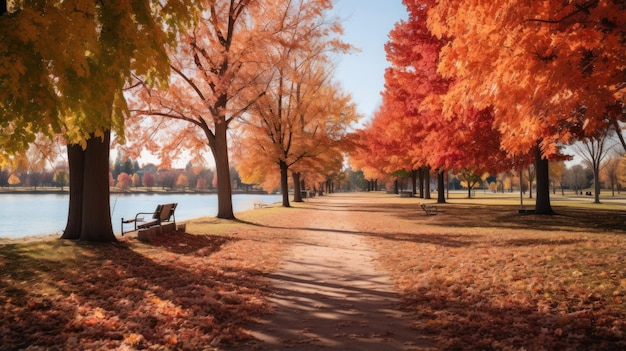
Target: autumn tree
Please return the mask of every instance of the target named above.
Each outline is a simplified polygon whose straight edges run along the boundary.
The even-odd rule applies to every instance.
[[[15,174],[11,174],[8,179],[8,184],[14,187],[15,187],[22,182],[21,181],[20,178],[16,175]]]
[[[131,76],[131,72],[156,78],[167,69],[167,59],[163,49],[163,43],[174,40],[174,30],[181,19],[188,19],[189,8],[185,0],[160,1],[157,7],[151,0],[142,0],[104,3],[82,0],[69,1],[15,2],[6,14],[0,14],[0,33],[9,33],[2,41],[0,51],[8,53],[10,65],[0,66],[2,99],[5,113],[0,117],[9,124],[2,123],[2,143],[9,142],[11,148],[3,148],[4,153],[23,150],[37,132],[51,136],[62,132],[68,144],[68,157],[70,168],[70,200],[67,224],[62,238],[92,241],[114,241],[109,208],[108,161],[111,129],[123,137],[123,121],[126,114],[126,103],[121,91]]]
[[[207,182],[206,178],[202,177],[198,177],[197,180],[196,185],[196,189],[201,190],[206,190],[207,188]]]
[[[55,173],[54,177],[54,181],[58,187],[59,186],[61,189],[61,191],[63,191],[65,186],[67,186],[69,182],[69,177],[68,173],[64,170],[60,170]]]
[[[129,190],[132,184],[132,177],[128,174],[124,172],[123,172],[118,175],[117,180],[117,186],[120,190],[124,191]]]
[[[374,138],[369,134],[374,134],[377,130],[371,126],[372,122],[371,122],[362,129],[357,130],[349,135],[349,137],[352,141],[353,147],[348,153],[349,157],[349,161],[352,167],[361,171],[365,179],[368,180],[368,190],[376,190],[372,183],[376,183],[378,179],[382,179],[386,177],[386,173],[383,169],[383,160],[377,152],[376,146],[370,141]]]
[[[141,178],[138,173],[133,173],[132,177],[132,186],[137,187],[141,186]]]
[[[444,116],[437,102],[455,82],[451,78],[442,76],[438,71],[439,53],[448,43],[447,38],[436,38],[425,25],[428,13],[434,1],[405,1],[409,15],[408,20],[399,22],[390,33],[390,39],[385,48],[390,66],[385,73],[385,90],[383,94],[383,102],[372,123],[368,143],[376,145],[372,153],[385,154],[382,158],[387,164],[387,171],[402,169],[410,170],[420,178],[420,197],[429,197],[428,177],[431,168],[437,169],[438,189],[444,189],[444,175],[446,170],[473,169],[481,174],[487,170],[496,172],[509,168],[511,163],[504,152],[500,150],[500,134],[492,125],[494,111],[487,107],[480,109],[468,109],[450,118]],[[444,192],[440,190],[437,202],[445,202]]]
[[[468,191],[467,199],[472,197],[472,190],[484,180],[488,174],[481,175],[476,173],[474,169],[463,169],[455,175],[461,182],[463,186],[467,187]]]
[[[600,203],[599,197],[601,189],[600,172],[601,168],[604,164],[604,161],[614,145],[611,145],[607,130],[596,133],[593,137],[586,137],[574,145],[576,152],[593,172],[594,180],[594,203]]]
[[[553,190],[553,194],[556,193],[556,186],[558,185],[561,189],[561,195],[564,195],[564,187],[563,189],[564,181],[564,173],[566,166],[564,161],[560,161],[556,162],[551,162],[549,166],[549,173],[550,181],[552,184]]]
[[[445,0],[436,2],[429,12],[428,27],[439,38],[451,38],[450,44],[441,50],[438,70],[445,76],[455,80],[455,84],[441,100],[445,116],[452,116],[470,108],[493,108],[495,116],[494,125],[502,134],[501,147],[514,155],[523,155],[534,152],[537,172],[537,190],[536,213],[547,214],[553,213],[549,200],[548,159],[558,154],[558,145],[571,142],[620,117],[612,112],[612,106],[624,104],[624,76],[625,64],[623,30],[625,23],[624,8],[619,2],[596,0],[577,2],[536,2],[468,0],[456,1]]]
[[[619,178],[619,167],[620,157],[614,154],[607,159],[604,163],[602,168],[604,171],[602,175],[606,182],[610,187],[613,198],[615,195],[615,188],[617,187],[619,193],[620,189],[619,187],[620,185],[618,180]]]
[[[152,186],[153,188],[155,185],[155,176],[154,172],[148,171],[143,174],[142,182],[144,186],[148,188],[148,190],[152,190]]]
[[[234,219],[228,150],[228,131],[233,121],[242,117],[249,107],[259,96],[257,87],[259,74],[268,68],[260,65],[260,59],[265,55],[267,39],[278,33],[268,32],[266,25],[275,14],[274,10],[283,2],[270,0],[233,0],[229,1],[206,1],[202,3],[204,10],[192,28],[179,36],[179,45],[169,51],[172,73],[169,79],[169,89],[163,90],[150,87],[142,77],[133,94],[133,109],[135,117],[130,123],[136,126],[131,137],[139,145],[159,154],[162,162],[168,164],[180,150],[191,150],[194,163],[202,163],[204,159],[203,150],[208,144],[215,162],[218,193],[218,218]],[[147,116],[155,121],[150,128],[143,119]]]
[[[278,14],[275,21],[267,24],[276,34],[268,44],[267,66],[273,68],[263,72],[259,79],[266,83],[258,86],[259,92],[253,95],[260,97],[251,105],[250,116],[243,124],[238,169],[246,183],[267,173],[267,164],[275,164],[280,176],[280,186],[283,196],[283,206],[289,207],[288,188],[289,170],[306,159],[315,159],[339,146],[346,129],[357,117],[354,106],[347,95],[332,81],[332,63],[330,53],[344,52],[350,47],[334,38],[341,33],[341,28],[336,21],[328,20],[326,13],[331,10],[331,3],[317,0],[301,0],[281,4],[276,10]],[[307,167],[301,167],[293,171],[296,200],[299,196],[300,174]]]
[[[179,174],[177,179],[176,182],[176,186],[182,189],[182,190],[186,190],[184,189],[189,186],[189,181],[186,175],[182,173],[180,174]]]

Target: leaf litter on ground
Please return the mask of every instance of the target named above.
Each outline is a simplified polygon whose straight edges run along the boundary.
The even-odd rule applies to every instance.
[[[610,211],[586,211],[568,208],[557,209],[558,216],[518,216],[514,207],[453,204],[441,205],[437,216],[423,216],[416,203],[380,198],[365,201],[347,196],[326,199],[314,209],[300,204],[301,215],[321,216],[323,206],[351,211],[349,218],[379,255],[378,264],[390,272],[402,294],[403,308],[412,318],[412,329],[442,349],[538,350],[565,349],[609,350],[626,348],[626,267],[626,245],[621,218]],[[187,223],[187,233],[175,232],[161,236],[149,244],[128,237],[115,244],[88,244],[56,240],[9,242],[0,246],[0,350],[27,349],[152,349],[173,350],[226,349],[250,338],[247,330],[251,322],[272,311],[267,299],[272,290],[264,276],[276,270],[290,245],[298,241],[298,219],[276,208],[246,212],[240,221],[226,221],[205,217]]]

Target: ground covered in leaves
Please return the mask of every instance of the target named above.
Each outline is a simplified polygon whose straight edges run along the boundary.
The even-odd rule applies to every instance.
[[[516,206],[459,204],[438,205],[439,214],[427,216],[407,202],[396,203],[377,206],[373,204],[361,205],[353,210],[369,214],[361,219],[359,229],[371,236],[370,243],[380,254],[381,263],[392,273],[403,293],[405,308],[413,313],[413,327],[416,331],[432,337],[442,349],[529,350],[609,350],[626,349],[626,240],[626,218],[623,212],[556,207],[557,216],[518,215]],[[390,219],[382,226],[375,221],[371,213],[385,211]]]
[[[304,216],[324,216],[325,211],[347,211],[354,227],[380,255],[378,263],[390,272],[402,294],[403,308],[411,318],[412,329],[441,349],[528,350],[603,350],[626,349],[626,239],[624,231],[626,219],[622,211],[556,206],[557,216],[518,215],[516,207],[502,204],[454,203],[439,205],[439,214],[425,217],[417,199],[383,194],[338,194],[315,199],[298,206],[298,216],[290,215],[291,209],[267,208],[239,214],[241,221],[231,222],[206,217],[187,223],[187,233],[170,233],[149,244],[126,237],[116,244],[89,244],[55,240],[0,243],[0,350],[122,349],[195,350],[228,349],[246,339],[250,322],[272,311],[266,299],[271,290],[265,275],[276,270],[291,244],[299,240],[298,222]]]
[[[194,225],[188,225],[196,234],[177,232],[167,233],[148,245],[128,237],[116,244],[87,244],[62,240],[32,241],[25,243],[10,243],[0,246],[0,350],[30,349],[53,350],[156,349],[205,350],[236,343],[246,336],[243,324],[268,312],[265,296],[266,283],[262,276],[275,268],[285,247],[281,243],[279,230],[273,230],[276,235],[267,236],[267,230],[250,223],[232,223],[208,218],[197,220]]]

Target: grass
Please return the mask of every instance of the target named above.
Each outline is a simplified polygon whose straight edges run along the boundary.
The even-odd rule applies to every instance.
[[[55,240],[9,241],[0,246],[0,350],[26,349],[148,349],[225,349],[246,339],[248,322],[270,312],[266,275],[276,270],[290,245],[298,241],[310,217],[323,215],[324,211],[347,211],[366,242],[380,254],[379,264],[390,272],[402,294],[403,308],[411,317],[413,329],[444,349],[582,349],[607,350],[626,347],[626,240],[624,233],[626,220],[623,203],[607,201],[600,205],[592,204],[590,199],[554,198],[555,216],[519,215],[519,194],[494,195],[477,192],[474,199],[465,199],[462,193],[453,193],[447,204],[438,204],[439,214],[426,217],[417,205],[423,200],[376,193],[338,194],[294,205],[298,211],[276,207],[238,213],[239,222],[202,217],[187,223],[187,233],[170,233],[149,244],[129,238],[115,244],[92,244]]]
[[[513,196],[478,194],[476,199],[451,198],[448,204],[439,205],[439,215],[426,217],[418,211],[410,212],[411,202],[389,204],[389,211],[397,211],[394,220],[379,226],[370,221],[362,221],[360,230],[377,233],[370,238],[370,243],[380,254],[380,263],[390,271],[403,291],[404,307],[413,313],[413,329],[431,337],[444,349],[587,349],[610,350],[626,347],[626,270],[624,266],[626,256],[625,219],[622,203],[598,205],[576,199],[560,199],[553,202],[556,216],[518,215]]]

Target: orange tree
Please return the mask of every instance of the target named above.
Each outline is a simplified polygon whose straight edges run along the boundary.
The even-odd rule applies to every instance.
[[[193,28],[180,34],[178,46],[169,51],[172,72],[167,89],[152,86],[143,78],[129,94],[133,95],[132,110],[134,117],[129,120],[133,133],[128,137],[134,141],[135,148],[145,148],[160,155],[161,161],[167,164],[183,150],[191,151],[194,163],[202,163],[207,144],[215,161],[218,197],[218,218],[234,219],[228,150],[228,131],[233,121],[241,117],[253,102],[265,93],[256,88],[260,74],[268,68],[261,64],[265,55],[268,41],[276,32],[265,25],[275,16],[276,0],[252,0],[202,1],[204,9]],[[148,123],[146,119],[152,119],[152,124]]]
[[[501,134],[500,146],[514,156],[534,153],[537,172],[537,192],[536,213],[552,214],[549,197],[548,159],[558,156],[559,145],[592,133],[608,124],[615,125],[624,114],[618,113],[624,103],[624,81],[626,65],[624,30],[626,23],[626,10],[620,2],[595,0],[559,2],[555,1],[469,0],[456,1],[442,0],[432,5],[428,13],[428,28],[439,38],[450,38],[449,44],[442,48],[438,70],[445,77],[454,79],[455,83],[441,99],[442,110],[446,116],[451,117],[473,108],[494,108],[494,126]]]
[[[488,171],[496,172],[511,166],[505,153],[500,150],[500,133],[492,127],[493,113],[491,108],[465,110],[450,117],[443,115],[439,100],[455,84],[454,80],[442,76],[437,71],[440,50],[448,43],[448,39],[435,37],[426,26],[427,13],[433,1],[405,1],[409,15],[408,20],[399,22],[390,33],[390,39],[385,47],[390,65],[385,74],[385,90],[383,94],[383,103],[370,128],[375,129],[368,134],[370,152],[383,153],[386,171],[391,172],[403,168],[408,170],[433,167],[438,170],[439,188],[443,190],[443,178],[444,170],[472,169],[481,173]],[[438,202],[445,202],[443,191],[439,191]]]
[[[252,103],[249,113],[241,128],[238,156],[238,172],[247,183],[255,180],[263,182],[266,174],[276,170],[280,175],[280,186],[283,206],[290,207],[288,195],[288,176],[291,168],[295,186],[299,188],[301,171],[310,170],[314,161],[308,160],[309,167],[297,165],[307,159],[317,160],[339,146],[346,129],[357,117],[349,95],[345,94],[332,80],[333,63],[330,54],[346,52],[350,47],[336,38],[342,33],[339,23],[328,19],[327,14],[332,8],[332,4],[326,1],[314,0],[299,0],[274,6],[278,14],[275,22],[267,22],[266,27],[276,28],[267,48],[267,65],[272,68],[258,75],[266,84],[257,85],[259,98]],[[301,194],[296,190],[296,202]]]

